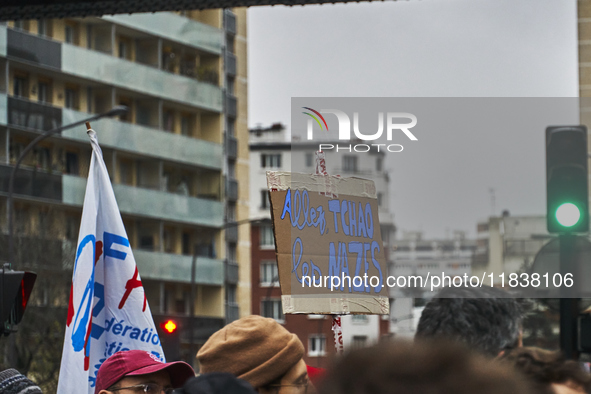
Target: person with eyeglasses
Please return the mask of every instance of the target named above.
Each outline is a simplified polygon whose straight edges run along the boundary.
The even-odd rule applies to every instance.
[[[227,372],[250,383],[259,394],[307,394],[314,390],[309,381],[306,364],[303,359],[304,347],[297,335],[291,333],[273,319],[252,315],[235,321],[213,334],[197,354],[201,373],[222,372]]]
[[[176,362],[164,363],[157,357],[149,352],[141,350],[129,350],[117,352],[106,360],[98,370],[95,388],[95,394],[172,394],[175,389],[181,387],[190,378],[196,376],[193,368],[185,362]]]

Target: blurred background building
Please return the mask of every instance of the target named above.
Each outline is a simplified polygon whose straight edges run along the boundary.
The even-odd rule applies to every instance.
[[[6,201],[9,174],[23,149],[41,132],[107,111],[117,105],[129,106],[129,112],[118,119],[103,119],[92,124],[97,134],[156,325],[173,316],[181,329],[181,354],[190,360],[187,327],[193,326],[193,341],[200,344],[225,323],[250,314],[250,227],[235,224],[248,219],[247,39],[246,9],[220,9],[51,20],[22,20],[0,25],[0,199],[1,249],[6,251]],[[15,180],[15,200],[16,268],[40,272],[31,303],[41,308],[66,308],[69,289],[91,151],[83,125],[41,142],[26,158]],[[191,283],[192,263],[196,266],[195,285]]]
[[[466,274],[471,275],[473,255],[476,248],[476,241],[472,239],[467,239],[463,231],[454,231],[452,237],[445,239],[426,239],[420,231],[403,232],[402,239],[393,241],[392,251],[393,259],[390,268],[390,275],[397,277],[418,276],[426,280],[428,275],[439,275],[443,273],[452,278],[457,276],[462,277]],[[417,324],[424,306],[433,295],[428,288],[390,287],[390,295],[392,300],[391,307],[391,332],[397,336],[413,338],[416,331]]]

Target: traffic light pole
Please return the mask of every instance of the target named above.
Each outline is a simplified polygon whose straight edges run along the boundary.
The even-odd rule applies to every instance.
[[[579,355],[577,345],[577,319],[579,307],[579,299],[574,297],[576,288],[565,288],[563,284],[560,289],[560,347],[562,351],[567,359],[578,359]],[[559,253],[560,265],[560,273],[563,279],[566,274],[574,275],[576,265],[574,260],[575,254],[575,249],[576,235],[570,234],[560,234],[559,238],[560,246]]]

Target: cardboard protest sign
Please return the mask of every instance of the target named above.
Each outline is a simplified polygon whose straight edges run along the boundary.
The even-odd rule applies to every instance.
[[[389,314],[388,292],[386,286],[387,266],[381,238],[376,191],[374,181],[358,178],[343,178],[332,176],[294,173],[266,172],[270,197],[283,308],[283,313],[340,314]]]

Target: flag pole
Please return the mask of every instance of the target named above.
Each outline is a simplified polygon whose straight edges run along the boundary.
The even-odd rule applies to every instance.
[[[14,180],[16,172],[19,168],[21,163],[26,155],[28,153],[41,141],[61,131],[86,123],[87,128],[90,129],[90,121],[97,120],[106,117],[113,117],[125,114],[128,110],[127,106],[119,105],[104,113],[98,114],[82,120],[63,126],[58,127],[45,132],[29,143],[18,157],[10,175],[8,187],[7,205],[8,239],[8,268],[11,269],[14,262],[13,220],[13,206]]]

